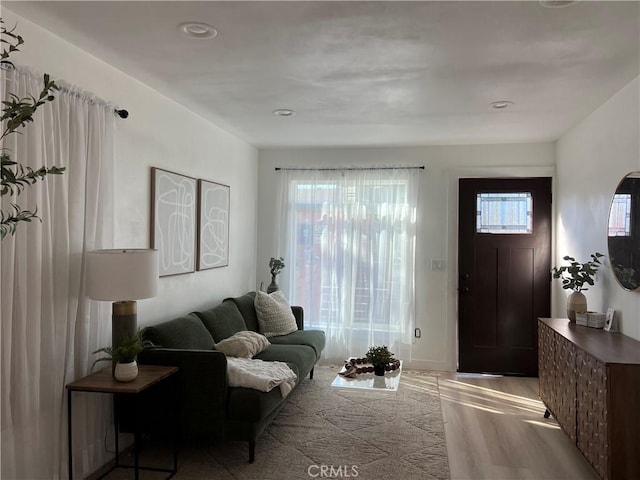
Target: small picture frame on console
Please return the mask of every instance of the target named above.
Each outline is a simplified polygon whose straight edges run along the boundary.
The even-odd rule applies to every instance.
[[[604,328],[605,331],[611,332],[615,332],[617,331],[617,327],[615,319],[615,312],[614,308],[609,307],[607,310],[605,323]]]

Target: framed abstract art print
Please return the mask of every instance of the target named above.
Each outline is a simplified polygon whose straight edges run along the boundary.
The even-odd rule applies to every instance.
[[[230,190],[229,186],[206,180],[198,179],[198,216],[197,249],[197,269],[200,270],[228,266],[229,262],[229,225],[230,203]]]

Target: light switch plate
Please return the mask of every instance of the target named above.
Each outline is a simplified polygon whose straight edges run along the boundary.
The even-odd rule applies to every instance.
[[[431,270],[434,271],[440,271],[444,270],[444,260],[440,259],[431,259]]]

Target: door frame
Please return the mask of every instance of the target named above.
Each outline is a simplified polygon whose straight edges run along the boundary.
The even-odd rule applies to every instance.
[[[447,256],[447,261],[449,265],[447,283],[448,298],[447,305],[447,323],[448,327],[447,336],[450,345],[452,345],[451,358],[446,360],[450,371],[457,371],[459,360],[458,325],[458,280],[459,276],[458,255],[458,222],[459,178],[494,178],[551,177],[552,199],[556,192],[556,170],[554,165],[546,165],[544,166],[512,166],[490,167],[469,167],[453,169],[449,175],[449,201],[448,216],[449,220],[447,238],[449,249]],[[552,200],[551,211],[551,258],[555,259],[556,245],[556,214],[555,205]],[[551,301],[552,315],[555,302],[555,296],[554,289],[551,289]]]

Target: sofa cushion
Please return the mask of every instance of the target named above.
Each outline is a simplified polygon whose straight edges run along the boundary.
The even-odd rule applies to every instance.
[[[286,345],[305,345],[313,348],[316,355],[316,359],[319,359],[321,353],[325,346],[325,341],[326,341],[324,332],[320,330],[298,330],[286,335],[271,337],[269,341],[273,344]]]
[[[230,357],[250,358],[266,349],[270,344],[269,340],[264,336],[257,332],[245,330],[238,332],[214,345],[215,349]]]
[[[254,304],[254,301],[256,294],[255,292],[249,292],[242,296],[225,299],[235,303],[241,314],[245,322],[247,329],[258,332],[259,328],[258,320]]]
[[[257,292],[254,302],[260,328],[260,332],[268,338],[280,335],[285,335],[297,331],[297,326],[296,321],[289,304],[283,293],[279,290],[269,294],[262,292]]]
[[[240,331],[248,330],[243,318],[235,303],[229,301],[225,301],[213,308],[196,313],[213,338],[216,344]]]
[[[201,321],[193,312],[189,315],[155,325],[148,326],[144,329],[143,336],[144,340],[150,341],[155,347],[161,347],[179,349],[212,350],[214,344],[214,340]]]
[[[316,357],[315,350],[311,347],[304,345],[282,345],[272,344],[262,352],[254,356],[254,358],[266,361],[275,361],[286,362],[294,371],[298,376],[297,384],[308,374],[314,366],[316,361]]]

